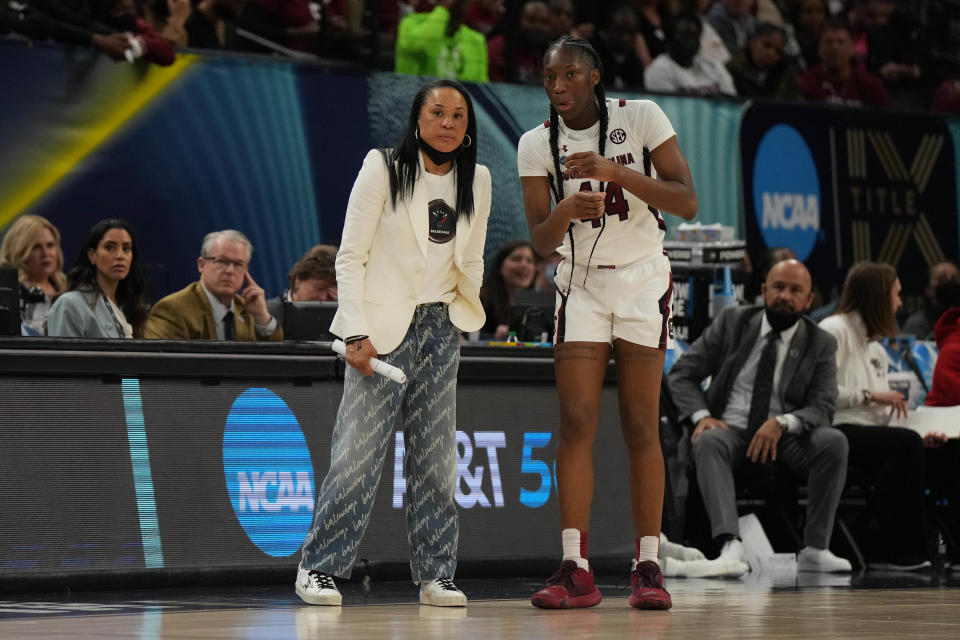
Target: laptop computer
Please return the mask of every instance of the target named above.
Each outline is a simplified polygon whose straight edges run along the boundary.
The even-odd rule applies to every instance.
[[[331,341],[336,338],[328,331],[333,318],[338,308],[337,302],[321,302],[283,301],[283,330],[285,339],[300,341]]]

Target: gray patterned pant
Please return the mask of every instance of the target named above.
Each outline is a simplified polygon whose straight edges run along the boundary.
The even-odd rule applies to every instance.
[[[405,445],[406,509],[407,532],[412,579],[415,583],[454,576],[459,529],[457,507],[454,497],[456,482],[456,386],[459,357],[459,330],[451,323],[446,304],[418,305],[409,330],[398,348],[379,358],[406,371],[409,380],[401,385],[375,374],[368,378],[349,365],[346,370],[343,395],[333,432],[330,468],[319,492],[313,524],[303,546],[301,567],[345,578],[349,577],[372,509],[384,461],[391,445],[394,427],[403,428]]]

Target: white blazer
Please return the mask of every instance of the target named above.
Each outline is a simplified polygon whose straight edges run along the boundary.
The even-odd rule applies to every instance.
[[[395,208],[391,205],[388,169],[380,150],[370,150],[367,155],[351,191],[346,213],[341,244],[335,261],[339,292],[338,309],[329,330],[341,338],[367,334],[378,354],[390,353],[400,345],[412,321],[418,295],[424,280],[428,247],[428,197],[422,180],[418,180],[410,197]],[[480,330],[486,318],[479,297],[483,274],[483,253],[491,202],[491,178],[488,168],[477,164],[474,181],[474,213],[468,221],[465,215],[458,218],[454,250],[454,266],[458,273],[455,299],[449,304],[450,318],[454,325],[466,332]],[[421,172],[425,171],[422,154],[418,154]]]

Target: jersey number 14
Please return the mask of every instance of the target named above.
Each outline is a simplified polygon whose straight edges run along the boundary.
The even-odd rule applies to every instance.
[[[617,215],[620,221],[628,220],[629,204],[624,195],[622,187],[616,183],[611,182],[606,185],[605,195],[605,211],[606,215]],[[580,191],[592,191],[591,181],[581,182]],[[601,227],[601,219],[593,219],[591,220],[582,220],[582,222],[590,222],[593,228]]]

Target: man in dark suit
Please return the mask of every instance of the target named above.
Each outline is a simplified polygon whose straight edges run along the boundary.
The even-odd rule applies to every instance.
[[[733,471],[746,460],[763,464],[768,460],[782,462],[793,472],[807,477],[809,497],[803,549],[798,556],[799,571],[851,571],[850,563],[828,551],[835,513],[845,483],[848,445],[842,433],[830,427],[837,393],[836,374],[836,340],[802,315],[812,301],[810,274],[801,262],[790,259],[775,264],[761,288],[764,306],[733,307],[724,311],[671,369],[668,379],[671,393],[682,415],[690,418],[695,427],[691,438],[698,482],[711,523],[712,534],[722,544],[721,559],[744,561],[744,553],[739,537]],[[713,378],[706,392],[700,385],[708,376]]]
[[[278,341],[283,339],[282,329],[267,309],[264,291],[253,279],[248,270],[253,248],[249,240],[239,231],[225,230],[209,233],[204,237],[198,262],[200,280],[158,301],[151,311],[144,332],[146,338],[159,339],[194,340],[198,339],[251,341],[258,340]]]

